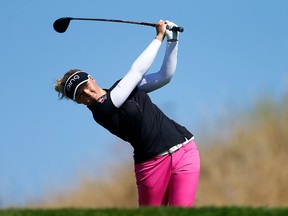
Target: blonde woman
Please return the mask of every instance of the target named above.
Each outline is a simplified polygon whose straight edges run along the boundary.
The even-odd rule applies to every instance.
[[[169,118],[153,103],[148,95],[149,92],[156,90],[169,83],[175,72],[177,63],[178,43],[178,33],[167,29],[170,29],[177,24],[172,22],[160,20],[156,26],[156,36],[148,46],[133,63],[130,69],[122,79],[115,82],[113,86],[107,89],[100,87],[91,75],[78,69],[69,71],[61,78],[56,81],[55,88],[61,98],[65,97],[75,101],[80,104],[84,104],[92,113],[94,120],[113,134],[130,143],[134,150],[135,175],[137,183],[139,202],[139,206],[174,206],[189,207],[193,206],[197,188],[200,170],[200,162],[198,150],[195,144],[193,135],[184,127]],[[154,60],[165,36],[167,37],[166,50],[162,65],[159,71],[155,73],[146,74]]]

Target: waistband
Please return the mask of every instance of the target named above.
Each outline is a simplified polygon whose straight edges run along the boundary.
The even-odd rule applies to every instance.
[[[193,140],[194,140],[194,136],[193,136],[189,139],[186,138],[186,139],[187,140],[182,143],[178,144],[174,146],[173,146],[166,151],[163,151],[165,152],[159,154],[158,157],[161,156],[167,155],[168,154],[172,154],[188,143]]]

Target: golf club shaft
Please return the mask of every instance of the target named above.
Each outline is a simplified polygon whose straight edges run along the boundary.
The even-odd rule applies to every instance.
[[[94,18],[75,18],[71,17],[71,20],[83,20],[98,21],[111,22],[126,23],[133,24],[149,26],[154,27],[157,25],[154,23],[140,22],[134,21],[122,20],[114,19],[110,19]],[[184,28],[182,27],[174,27],[170,30],[181,32],[185,31],[184,30]]]
[[[131,21],[125,20],[109,19],[93,18],[72,18],[72,20],[84,20],[97,21],[112,22],[127,23],[133,24],[144,25],[155,27],[156,25],[157,24],[142,22]]]

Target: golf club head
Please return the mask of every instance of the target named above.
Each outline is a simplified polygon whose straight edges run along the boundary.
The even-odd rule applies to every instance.
[[[58,19],[53,23],[53,27],[56,32],[60,33],[64,33],[67,29],[70,23],[70,21],[74,18],[70,17],[63,17]]]

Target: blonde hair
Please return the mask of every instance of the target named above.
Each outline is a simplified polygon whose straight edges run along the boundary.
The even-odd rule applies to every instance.
[[[69,70],[67,73],[66,72],[62,78],[58,78],[55,83],[54,85],[54,89],[58,92],[58,95],[59,99],[64,99],[62,98],[70,99],[65,95],[64,90],[65,84],[68,78],[74,73],[78,71],[82,71],[79,69],[71,69],[73,70]]]

